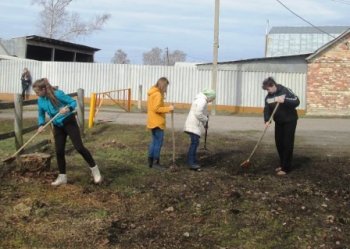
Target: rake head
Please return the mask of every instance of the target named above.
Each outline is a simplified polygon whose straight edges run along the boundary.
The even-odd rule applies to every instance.
[[[172,163],[169,168],[169,169],[171,172],[175,172],[179,171],[179,166],[174,163]]]
[[[12,157],[9,157],[1,161],[7,164],[9,164],[13,162],[16,158],[15,156],[10,156]]]
[[[246,160],[239,165],[243,168],[247,168],[251,166],[250,160],[248,159]]]

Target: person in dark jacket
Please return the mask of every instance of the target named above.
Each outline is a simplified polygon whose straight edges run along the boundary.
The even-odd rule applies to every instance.
[[[76,107],[76,101],[64,92],[53,87],[45,77],[36,81],[33,85],[33,89],[38,96],[38,123],[39,125],[38,132],[43,132],[45,121],[45,116],[46,112],[52,119],[56,114],[61,113],[53,121],[56,154],[57,158],[57,162],[59,170],[58,178],[50,185],[55,186],[63,185],[67,183],[65,152],[67,136],[69,136],[75,149],[80,153],[89,166],[95,183],[100,183],[102,179],[99,169],[89,151],[83,144],[80,133],[73,111]]]
[[[264,118],[265,124],[266,126],[270,125],[269,120],[275,107],[279,102],[279,105],[275,113],[273,118],[275,122],[275,141],[280,161],[280,165],[276,169],[277,175],[286,175],[290,171],[293,154],[294,144],[294,140],[298,116],[296,108],[300,103],[299,98],[288,88],[276,83],[272,77],[269,77],[263,81],[262,88],[268,92],[267,96],[265,97]]]
[[[26,93],[29,89],[32,83],[32,78],[30,73],[28,69],[29,68],[24,68],[21,77],[22,93],[22,98],[24,101],[26,97]]]

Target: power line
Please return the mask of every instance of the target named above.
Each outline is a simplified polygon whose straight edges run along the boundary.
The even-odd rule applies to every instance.
[[[279,0],[275,0],[279,3],[285,8],[293,14],[316,29],[323,33],[328,35],[333,38],[337,38],[336,37],[330,34],[316,26],[302,17],[293,11],[289,8],[283,3]]]

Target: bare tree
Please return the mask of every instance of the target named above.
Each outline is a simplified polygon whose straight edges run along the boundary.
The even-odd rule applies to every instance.
[[[162,54],[163,52],[161,48],[156,47],[154,48],[153,48],[148,52],[143,53],[143,64],[148,65],[164,65],[164,60]]]
[[[68,12],[66,9],[73,0],[32,0],[32,4],[36,4],[42,6],[42,10],[40,14],[39,26],[42,34],[47,37],[52,38],[63,40],[72,40],[80,36],[88,35],[94,32],[94,31],[101,30],[103,26],[110,17],[110,14],[104,14],[95,16],[94,20],[88,22],[84,22],[80,20],[80,15],[76,13],[72,12]]]
[[[127,54],[123,51],[124,50],[118,49],[115,53],[113,58],[112,58],[111,62],[115,64],[129,64],[130,62],[131,61],[127,58]]]
[[[173,65],[176,63],[174,62],[182,61],[186,61],[186,55],[183,51],[177,50],[176,49],[173,53],[169,53],[168,48],[164,53],[163,50],[157,47],[154,48],[152,48],[149,52],[143,53],[143,64],[148,65]]]
[[[183,51],[177,50],[173,51],[175,52],[169,53],[168,58],[169,56],[169,61],[168,65],[173,65],[177,62],[181,62],[186,61],[186,55]]]

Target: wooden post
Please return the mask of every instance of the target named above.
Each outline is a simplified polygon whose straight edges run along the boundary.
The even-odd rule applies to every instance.
[[[131,88],[129,88],[128,91],[128,112],[132,111],[131,110]]]
[[[85,134],[84,133],[84,89],[79,88],[77,91],[77,109],[77,113],[80,130],[81,135]]]
[[[14,124],[15,140],[15,144],[17,151],[23,144],[23,136],[22,132],[23,126],[23,100],[21,94],[15,94],[14,97]]]
[[[138,98],[138,108],[141,113],[142,109],[142,86],[140,83],[139,87]]]

